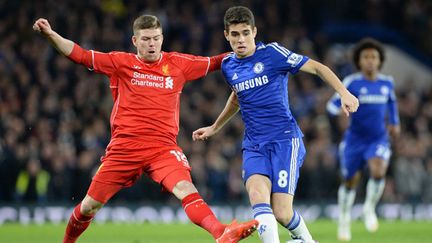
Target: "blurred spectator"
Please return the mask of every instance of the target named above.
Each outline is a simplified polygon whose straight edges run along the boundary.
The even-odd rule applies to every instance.
[[[48,201],[55,201],[66,202],[71,196],[71,190],[73,181],[72,180],[73,178],[71,174],[71,171],[66,162],[61,156],[62,155],[58,155],[53,158],[51,172],[51,178],[48,185]]]
[[[42,202],[46,201],[49,179],[50,181],[50,174],[45,170],[41,168],[40,161],[37,159],[32,158],[28,162],[25,168],[19,173],[16,184],[16,197],[18,201],[27,202]]]

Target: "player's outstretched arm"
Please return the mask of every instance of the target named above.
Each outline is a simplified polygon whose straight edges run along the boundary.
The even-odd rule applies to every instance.
[[[205,127],[200,128],[194,131],[192,135],[193,141],[201,140],[205,140],[217,133],[239,110],[239,106],[238,101],[236,94],[232,92],[226,103],[226,105],[216,120],[211,126]]]
[[[48,21],[49,20],[47,20],[43,18],[38,18],[40,19],[36,20],[33,26],[33,30],[34,30],[42,35],[49,40],[54,47],[62,54],[66,56],[69,56],[72,51],[75,43],[70,40],[64,38],[52,29]]]
[[[333,71],[332,71],[326,66],[316,61],[309,59],[299,70],[312,74],[317,75],[322,79],[328,83],[338,92],[341,97],[341,107],[344,113],[348,116],[350,112],[356,112],[359,106],[359,102],[357,98],[349,92],[340,80]]]

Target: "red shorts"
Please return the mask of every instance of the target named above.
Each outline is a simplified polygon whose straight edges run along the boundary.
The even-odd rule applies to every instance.
[[[190,167],[186,157],[183,153],[182,149],[176,145],[172,145],[148,146],[147,144],[130,140],[116,140],[108,145],[106,154],[102,159],[102,163],[95,175],[93,179],[87,194],[97,201],[105,203],[122,188],[131,187],[144,172],[154,181],[162,185],[163,188],[171,192],[175,185],[180,181],[184,180],[192,182],[190,174]]]

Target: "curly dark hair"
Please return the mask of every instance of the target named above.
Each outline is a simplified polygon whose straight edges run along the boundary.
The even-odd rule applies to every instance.
[[[379,68],[380,70],[385,60],[385,52],[382,44],[378,41],[372,38],[365,38],[363,39],[357,43],[353,50],[353,61],[357,69],[361,70],[360,69],[359,63],[361,52],[366,49],[373,49],[377,50],[379,54],[380,62]]]

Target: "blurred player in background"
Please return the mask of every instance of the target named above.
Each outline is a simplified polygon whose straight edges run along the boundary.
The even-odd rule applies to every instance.
[[[230,96],[225,107],[213,125],[196,130],[193,134],[193,140],[203,140],[217,133],[240,109],[245,126],[245,133],[243,143],[243,176],[255,219],[259,222],[258,231],[262,242],[279,242],[278,227],[277,221],[290,231],[295,242],[315,242],[305,224],[304,220],[297,211],[293,211],[293,200],[299,174],[306,152],[302,139],[303,135],[289,109],[288,94],[288,73],[296,74],[299,70],[316,75],[329,83],[342,97],[343,109],[346,115],[357,110],[358,102],[356,98],[348,92],[336,75],[327,67],[307,57],[292,52],[274,42],[269,44],[255,43],[257,30],[252,12],[246,7],[238,6],[227,9],[224,19],[225,29],[224,33],[234,52],[225,57],[222,63],[222,72],[227,82],[233,91]]]
[[[211,210],[201,197],[192,182],[188,160],[176,142],[179,126],[179,116],[180,94],[186,82],[203,77],[209,72],[219,69],[224,54],[212,57],[203,57],[171,52],[162,52],[161,48],[163,40],[162,27],[156,16],[144,15],[134,20],[132,42],[137,49],[137,54],[121,52],[104,53],[86,50],[55,32],[46,19],[38,19],[34,24],[33,28],[47,38],[58,51],[76,63],[81,64],[98,73],[104,74],[110,78],[110,86],[114,102],[111,117],[111,140],[102,159],[102,163],[93,180],[83,201],[75,207],[68,223],[63,243],[74,242],[89,225],[98,210],[114,195],[121,189],[132,185],[144,173],[182,201],[182,205],[190,220],[211,233],[217,242],[236,242],[250,234],[258,224],[255,220],[239,224],[234,221],[229,226],[220,223]]]
[[[385,182],[385,177],[391,153],[388,132],[392,138],[396,138],[400,131],[399,120],[393,78],[379,72],[384,62],[385,57],[382,45],[375,40],[368,38],[359,42],[354,50],[353,57],[354,64],[360,72],[352,74],[346,77],[343,82],[347,89],[357,97],[360,103],[360,107],[356,113],[352,115],[350,122],[339,148],[340,154],[340,162],[343,179],[338,191],[339,216],[338,229],[338,239],[344,241],[351,241],[350,220],[351,209],[355,198],[356,188],[360,180],[364,168],[368,166],[370,178],[367,183],[366,196],[363,208],[364,223],[368,231],[373,232],[378,229],[378,222],[375,210],[377,204],[383,193]],[[335,94],[327,104],[327,110],[334,115],[339,114],[341,101],[339,95]]]

